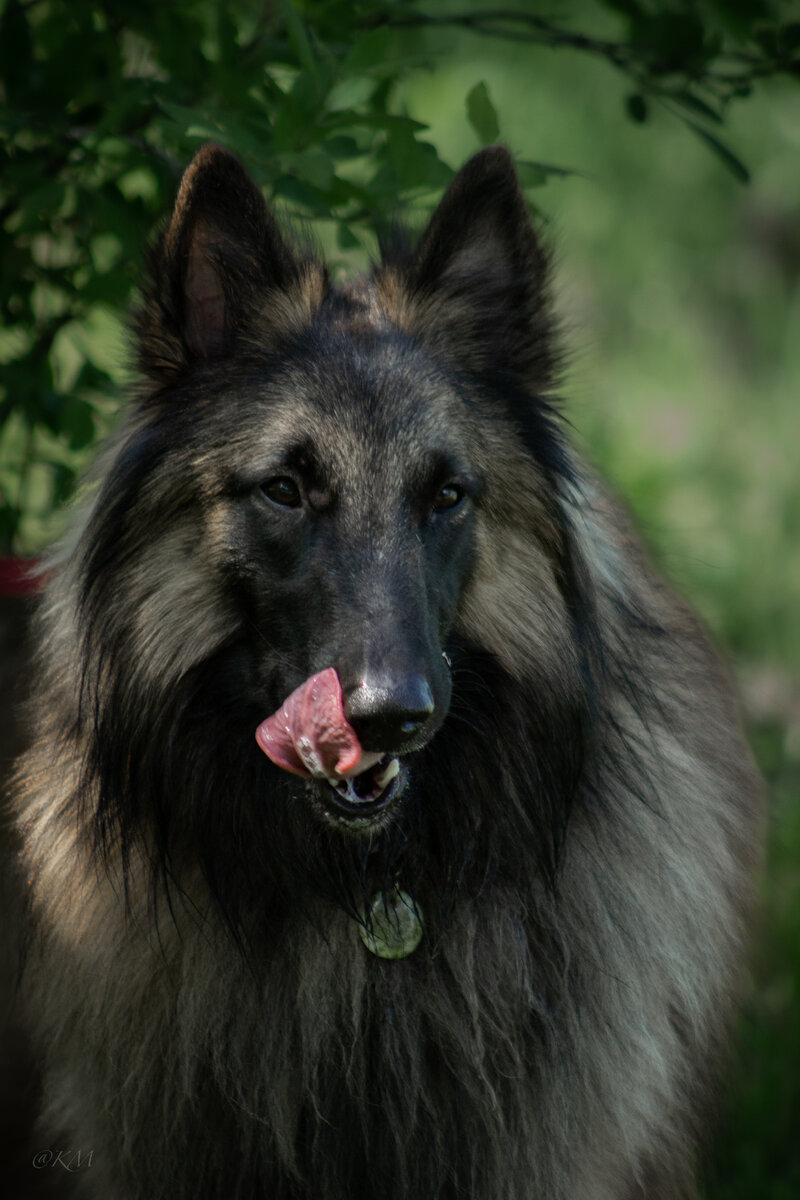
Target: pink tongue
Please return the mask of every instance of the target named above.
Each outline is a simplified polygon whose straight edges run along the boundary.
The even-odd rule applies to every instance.
[[[329,668],[305,680],[284,702],[280,709],[261,723],[254,733],[260,748],[278,766],[297,775],[333,778],[354,775],[368,768],[380,759],[380,754],[362,751],[357,735],[344,715],[341,685],[335,669]]]

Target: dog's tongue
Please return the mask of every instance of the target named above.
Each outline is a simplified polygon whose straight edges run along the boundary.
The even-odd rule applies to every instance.
[[[329,668],[305,680],[284,702],[280,709],[261,723],[255,733],[259,747],[278,766],[297,775],[331,778],[353,776],[371,767],[381,758],[381,754],[363,751],[355,731],[345,717],[341,685],[335,669]]]

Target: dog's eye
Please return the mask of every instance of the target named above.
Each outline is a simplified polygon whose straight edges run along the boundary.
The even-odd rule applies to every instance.
[[[301,495],[297,484],[289,477],[275,477],[264,482],[261,486],[261,490],[266,497],[274,503],[284,507],[298,507],[301,503]]]
[[[463,500],[464,496],[464,489],[459,484],[453,483],[447,483],[440,487],[434,496],[433,505],[433,512],[451,511],[459,507]]]

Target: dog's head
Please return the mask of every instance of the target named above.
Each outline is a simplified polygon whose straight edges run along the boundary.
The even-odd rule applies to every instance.
[[[233,155],[210,145],[199,152],[184,175],[171,218],[155,250],[138,320],[140,363],[146,382],[82,541],[84,623],[94,701],[101,793],[193,790],[177,776],[167,784],[150,743],[154,721],[173,746],[191,735],[195,792],[209,778],[257,777],[266,793],[304,798],[323,825],[370,834],[391,824],[423,758],[430,787],[450,787],[453,772],[464,771],[474,792],[502,749],[518,764],[502,771],[506,789],[517,771],[540,783],[559,757],[552,743],[534,764],[530,718],[542,743],[551,740],[551,712],[567,738],[562,756],[573,774],[582,667],[569,591],[577,589],[559,495],[570,466],[547,393],[555,364],[545,297],[545,257],[531,226],[510,156],[499,146],[480,151],[455,177],[415,249],[390,248],[368,278],[334,287],[321,263],[296,251],[284,238],[256,186]],[[279,750],[268,761],[253,736],[271,716]],[[124,756],[107,749],[125,723],[142,737]],[[343,767],[329,753],[338,737],[357,749]],[[174,831],[179,801],[163,797],[161,817]],[[513,706],[501,700],[500,678],[517,691]],[[141,782],[142,756],[151,762],[149,781]],[[520,710],[535,697],[536,718]],[[331,686],[311,692],[322,673]]]

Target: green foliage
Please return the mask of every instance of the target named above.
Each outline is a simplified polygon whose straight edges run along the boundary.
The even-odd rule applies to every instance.
[[[598,0],[593,7],[613,25],[614,37],[585,33],[538,16],[534,0],[510,9],[439,0],[282,0],[267,6],[259,0],[118,0],[6,0],[0,11],[0,452],[0,543],[29,549],[48,535],[47,517],[68,493],[95,439],[108,428],[121,378],[107,347],[109,330],[120,338],[119,316],[129,304],[144,245],[173,194],[180,169],[202,141],[217,140],[241,155],[273,204],[310,223],[342,261],[369,249],[374,229],[414,206],[427,206],[453,173],[421,123],[410,118],[396,101],[399,82],[448,53],[449,29],[600,57],[632,82],[626,113],[642,124],[655,104],[668,105],[742,182],[748,171],[718,133],[725,106],[764,76],[799,70],[800,25],[762,0],[713,1],[696,7],[677,0]],[[466,95],[466,117],[482,144],[498,139],[502,127],[485,82],[477,80]],[[566,168],[529,160],[520,166],[525,187],[539,187]],[[575,0],[581,21],[591,23],[592,6]]]
[[[137,277],[143,247],[170,201],[182,166],[202,141],[218,140],[241,155],[273,203],[295,216],[330,224],[341,252],[363,248],[375,224],[446,184],[452,174],[424,135],[424,126],[390,107],[391,87],[410,62],[394,52],[389,28],[369,30],[359,24],[359,8],[334,1],[312,6],[327,38],[323,40],[290,0],[267,12],[254,0],[181,0],[166,6],[155,0],[109,6],[83,0],[7,1],[0,19],[0,94],[5,101],[0,118],[0,288],[2,388],[0,395],[0,536],[6,544],[30,545],[40,527],[31,522],[31,507],[46,515],[68,493],[90,445],[107,427],[119,378],[99,356],[89,327],[103,314],[125,312]]]
[[[466,106],[468,119],[483,145],[490,144],[499,139],[500,133],[498,117],[490,98],[486,84],[481,82],[471,89],[466,98]]]

